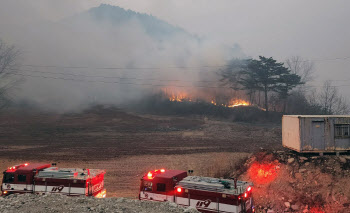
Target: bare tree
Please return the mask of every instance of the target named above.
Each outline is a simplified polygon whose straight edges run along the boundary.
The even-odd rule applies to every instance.
[[[299,56],[294,56],[289,58],[288,58],[285,63],[288,68],[290,69],[292,74],[295,74],[301,77],[301,81],[305,84],[313,80],[314,76],[313,77],[314,69],[314,63],[310,61],[308,61],[304,59]]]
[[[349,112],[349,105],[346,100],[347,99],[343,98],[336,87],[332,85],[331,81],[326,81],[319,95],[319,104],[322,108],[322,112],[325,114],[345,114]]]
[[[338,97],[335,105],[333,109],[333,113],[336,114],[340,115],[347,114],[350,112],[350,108],[349,103],[342,95],[338,95],[340,96]]]
[[[0,108],[4,107],[7,104],[8,100],[6,96],[9,89],[13,87],[18,80],[18,78],[14,77],[11,73],[16,65],[17,57],[18,59],[19,52],[14,46],[10,46],[8,45],[0,39]]]

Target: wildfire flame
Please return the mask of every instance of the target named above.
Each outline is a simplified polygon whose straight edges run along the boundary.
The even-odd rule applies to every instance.
[[[172,94],[168,97],[169,99],[169,101],[175,102],[173,101],[179,102],[190,101],[191,103],[192,99],[193,98],[191,98],[185,93],[181,93],[177,94]]]
[[[242,99],[234,99],[234,98],[230,100],[225,103],[218,103],[213,97],[212,99],[208,98],[194,98],[194,96],[190,95],[187,93],[183,91],[181,92],[170,92],[170,93],[165,89],[163,89],[163,93],[167,98],[169,101],[174,102],[191,102],[194,100],[205,100],[212,104],[216,106],[228,107],[231,108],[241,106],[249,106],[251,105],[249,102]]]
[[[228,107],[231,108],[241,106],[249,106],[250,104],[250,103],[244,100],[240,99],[232,99],[226,104],[221,104],[215,103],[217,102],[213,100],[212,99],[211,104],[218,106]]]

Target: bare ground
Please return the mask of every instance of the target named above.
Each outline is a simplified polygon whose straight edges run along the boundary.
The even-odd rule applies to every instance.
[[[1,170],[18,163],[29,162],[56,162],[59,166],[99,168],[107,170],[106,181],[106,187],[109,196],[123,196],[136,198],[140,176],[149,170],[158,168],[175,169],[193,169],[198,175],[220,176],[227,168],[231,167],[239,160],[262,148],[273,150],[282,149],[281,144],[280,126],[254,125],[213,120],[201,117],[188,117],[141,115],[130,113],[115,109],[102,109],[98,108],[81,113],[60,115],[49,113],[9,111],[0,114],[0,166]]]

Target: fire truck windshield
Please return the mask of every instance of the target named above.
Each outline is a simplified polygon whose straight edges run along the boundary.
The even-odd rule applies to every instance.
[[[152,182],[148,181],[144,181],[143,184],[143,191],[152,191]]]
[[[14,182],[14,174],[8,173],[4,173],[4,183],[10,183]]]

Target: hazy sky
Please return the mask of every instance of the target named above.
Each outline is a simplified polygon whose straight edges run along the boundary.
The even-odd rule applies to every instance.
[[[346,0],[263,0],[178,0],[111,0],[107,1],[89,0],[37,0],[33,1],[21,0],[1,0],[0,7],[0,37],[4,25],[20,26],[24,24],[28,25],[32,22],[41,21],[55,21],[103,3],[114,5],[144,13],[151,14],[170,23],[181,27],[198,36],[214,40],[219,43],[230,45],[238,43],[246,54],[253,57],[260,55],[271,56],[279,60],[284,60],[288,57],[297,55],[309,59],[329,59],[341,57],[350,57],[350,12],[350,1]],[[349,78],[350,59],[344,60],[315,62],[318,76],[317,80],[321,82],[326,79],[332,79],[336,80]],[[342,90],[350,96],[349,87],[342,87]],[[338,82],[334,84],[342,85],[350,84],[350,82]]]
[[[7,23],[14,21],[21,21],[28,22],[36,19],[41,20],[45,19],[58,20],[62,18],[98,5],[102,3],[106,3],[137,11],[154,15],[173,24],[184,28],[188,31],[203,37],[208,37],[228,44],[239,43],[248,55],[255,56],[260,55],[272,56],[282,59],[289,56],[298,55],[308,58],[330,58],[350,56],[350,29],[349,25],[350,15],[350,0],[336,0],[332,1],[324,0],[292,0],[288,1],[282,0],[252,0],[248,1],[240,0],[134,0],[106,0],[102,1],[94,0],[38,0],[34,1],[18,0],[2,0],[0,4],[0,15],[2,25],[5,18]],[[30,18],[25,16],[30,13]]]

